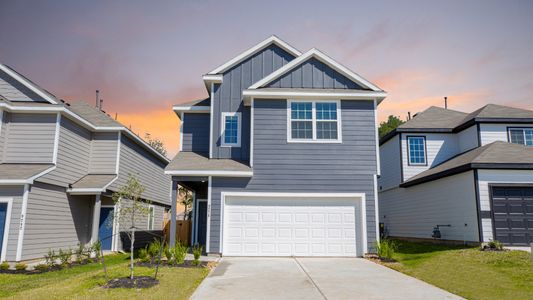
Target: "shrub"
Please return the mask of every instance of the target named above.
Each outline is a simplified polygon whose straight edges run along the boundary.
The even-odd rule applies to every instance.
[[[183,264],[185,260],[186,255],[188,251],[188,247],[185,245],[183,245],[178,241],[172,250],[173,250],[173,254],[175,263],[178,264]]]
[[[154,242],[151,243],[148,247],[148,253],[151,259],[151,263],[154,263],[159,261],[159,256],[163,246],[161,242],[159,240],[155,239],[154,238]]]
[[[34,269],[38,271],[43,272],[47,271],[49,268],[48,264],[44,263],[46,264],[39,264],[34,267]]]
[[[488,242],[487,245],[490,249],[499,250],[503,250],[503,244],[497,240],[492,240]]]
[[[94,254],[94,261],[98,262],[100,260],[101,252],[101,241],[97,241],[92,244],[90,249],[92,254],[93,252]]]
[[[200,264],[200,260],[199,259],[202,253],[203,249],[203,247],[197,244],[195,245],[194,245],[192,250],[194,258],[193,263],[193,264],[197,266]]]
[[[24,263],[18,263],[15,265],[15,269],[19,271],[22,271],[27,269],[27,265]]]
[[[141,262],[149,262],[150,258],[149,257],[147,248],[141,248],[137,253],[137,255],[138,257]]]
[[[0,270],[5,271],[3,270],[8,270],[10,266],[8,262],[2,262],[4,263],[0,264]]]
[[[392,240],[388,239],[381,239],[379,242],[378,240],[376,244],[378,255],[381,258],[392,259],[392,258],[394,254],[397,249],[396,243]]]
[[[167,245],[166,244],[163,251],[165,256],[167,260],[167,262],[170,266],[173,262],[173,253],[172,248],[171,248]]]
[[[61,265],[65,266],[69,264],[71,260],[72,256],[72,250],[70,249],[65,250],[61,249],[59,249],[59,251],[58,255]]]
[[[84,245],[80,244],[78,244],[78,248],[74,252],[76,256],[76,261],[78,264],[82,264],[84,259],[85,248]]]
[[[45,260],[46,264],[50,267],[54,265],[55,263],[56,255],[54,250],[50,249],[49,249],[46,255],[44,255]]]

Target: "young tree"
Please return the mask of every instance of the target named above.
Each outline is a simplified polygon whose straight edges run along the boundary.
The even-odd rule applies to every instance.
[[[130,224],[130,228],[127,232],[131,243],[130,250],[130,278],[133,279],[134,275],[134,245],[135,239],[136,219],[138,219],[149,214],[148,202],[143,202],[141,196],[145,189],[136,176],[130,174],[126,184],[120,188],[117,192],[113,193],[113,200],[119,209],[118,218],[119,224]]]
[[[158,138],[152,138],[150,133],[146,133],[145,136],[145,141],[153,148],[164,156],[166,156],[167,152],[166,148],[163,142]]]
[[[181,203],[184,207],[184,220],[189,219],[190,219],[190,213],[192,210],[192,201],[193,203],[192,193],[188,190],[180,186],[179,191],[179,203]]]
[[[398,117],[390,114],[386,122],[381,122],[379,128],[379,137],[381,138],[383,137],[387,134],[392,131],[405,122]]]

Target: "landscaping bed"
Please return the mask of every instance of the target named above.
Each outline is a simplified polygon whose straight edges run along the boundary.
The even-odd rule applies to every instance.
[[[481,251],[479,247],[458,246],[395,241],[397,247],[392,258],[398,262],[394,263],[379,261],[379,263],[406,274],[422,280],[458,295],[470,299],[533,299],[533,266],[530,253],[522,251],[503,251],[489,247]]]

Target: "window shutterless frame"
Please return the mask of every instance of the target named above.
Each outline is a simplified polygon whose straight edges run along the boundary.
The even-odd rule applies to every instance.
[[[240,147],[241,145],[241,125],[242,121],[240,112],[222,112],[221,125],[221,141],[220,143],[221,147]],[[226,122],[226,118],[228,117],[237,117],[237,142],[235,143],[227,143],[225,142]]]
[[[507,133],[508,141],[509,143],[513,143],[511,139],[511,131],[522,131],[523,143],[520,144],[525,145],[527,145],[526,130],[533,130],[533,127],[507,127]]]
[[[409,166],[426,166],[428,165],[427,154],[427,149],[426,136],[415,136],[409,135],[411,136],[406,136],[407,154],[407,161]],[[422,163],[412,163],[411,160],[410,141],[411,138],[421,138],[423,141],[423,150],[424,162]]]
[[[287,142],[290,143],[342,143],[342,135],[341,100],[315,100],[293,99],[288,99],[287,102]],[[298,139],[292,138],[292,118],[291,116],[292,112],[291,108],[291,104],[297,102],[312,103],[312,119],[310,120],[312,123],[312,139]],[[317,139],[317,128],[316,107],[316,103],[336,103],[336,120],[320,120],[317,122],[337,122],[337,139]]]

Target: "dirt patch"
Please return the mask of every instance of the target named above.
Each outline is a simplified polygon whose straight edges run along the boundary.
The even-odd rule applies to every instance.
[[[132,279],[129,277],[118,278],[110,280],[103,288],[149,288],[159,284],[159,280],[153,278],[148,276],[137,276]]]

